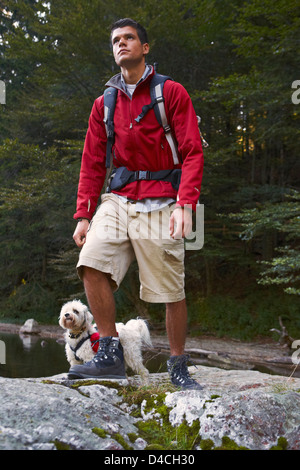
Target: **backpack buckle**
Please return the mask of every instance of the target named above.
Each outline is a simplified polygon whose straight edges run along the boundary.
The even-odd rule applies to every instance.
[[[150,177],[150,172],[147,170],[138,170],[140,171],[136,171],[136,179],[139,180],[148,180]]]

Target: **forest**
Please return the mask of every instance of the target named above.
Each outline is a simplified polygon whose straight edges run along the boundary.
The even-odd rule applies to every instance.
[[[103,93],[106,81],[119,71],[113,60],[110,42],[110,25],[119,18],[130,17],[147,27],[150,44],[149,64],[157,63],[159,72],[170,76],[184,86],[191,96],[196,113],[201,117],[201,131],[209,146],[204,149],[204,172],[200,202],[204,207],[204,245],[201,250],[186,250],[186,288],[190,335],[217,335],[245,340],[271,336],[270,329],[279,327],[279,316],[294,339],[300,337],[299,295],[300,263],[299,241],[300,227],[299,189],[300,103],[300,5],[298,0],[66,0],[7,0],[0,8],[0,94],[0,245],[1,270],[0,275],[0,322],[22,322],[29,317],[43,323],[56,323],[62,303],[71,298],[86,300],[81,282],[76,273],[78,250],[72,238],[76,223],[74,218],[80,162],[89,116],[94,100]],[[116,296],[118,322],[138,315],[148,318],[151,325],[159,330],[164,327],[164,305],[146,304],[139,299],[138,267],[134,262]]]

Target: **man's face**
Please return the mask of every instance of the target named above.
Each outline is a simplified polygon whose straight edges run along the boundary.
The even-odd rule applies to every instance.
[[[113,52],[116,64],[121,67],[135,66],[144,60],[144,56],[149,52],[149,46],[147,43],[141,44],[138,34],[135,28],[130,26],[126,26],[122,28],[115,29],[112,34],[112,40]]]

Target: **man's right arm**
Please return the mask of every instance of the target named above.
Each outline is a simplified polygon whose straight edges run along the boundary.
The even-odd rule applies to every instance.
[[[74,216],[75,219],[84,218],[91,220],[97,206],[99,197],[104,183],[106,172],[105,164],[106,152],[106,144],[107,140],[104,122],[103,121],[104,116],[103,107],[103,96],[95,100],[89,119],[89,124],[86,136],[82,157],[77,197],[77,207]]]

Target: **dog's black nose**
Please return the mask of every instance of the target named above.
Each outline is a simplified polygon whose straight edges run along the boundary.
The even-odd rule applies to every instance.
[[[68,313],[66,313],[65,316],[67,318],[71,315]]]

